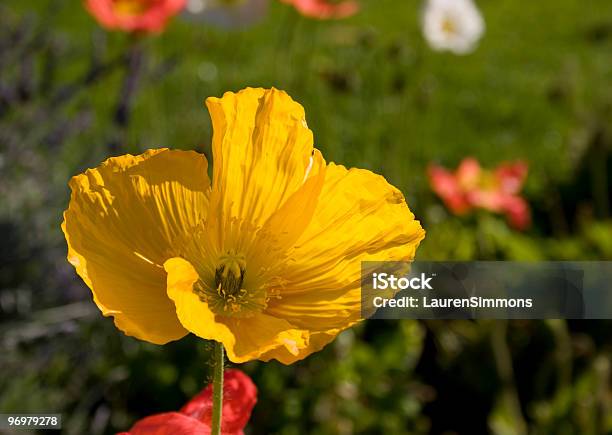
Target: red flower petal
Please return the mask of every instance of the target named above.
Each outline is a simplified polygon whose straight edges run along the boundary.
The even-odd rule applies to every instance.
[[[253,408],[257,400],[257,391],[256,387],[249,377],[241,371],[233,369],[225,370],[224,379],[224,391],[222,416],[222,433],[226,435],[241,433],[249,419]],[[179,411],[208,425],[212,424],[212,396],[213,390],[212,385],[210,385],[196,396]]]
[[[169,412],[150,416],[138,421],[130,430],[126,435],[178,435],[182,434],[189,435],[210,435],[211,429],[208,425],[196,419],[180,413],[174,412]]]
[[[530,225],[530,213],[528,203],[518,194],[523,186],[528,170],[528,165],[524,162],[502,163],[493,171],[483,170],[476,159],[470,157],[462,160],[454,174],[440,166],[431,165],[428,169],[428,175],[432,189],[444,202],[447,207],[455,214],[461,214],[473,208],[479,208],[498,213],[504,213],[510,225],[519,230],[523,230]]]
[[[531,218],[528,204],[524,199],[518,196],[507,196],[504,206],[505,212],[510,226],[520,231],[525,230],[531,223]]]
[[[209,385],[185,405],[180,412],[171,412],[153,415],[138,421],[129,432],[123,432],[116,435],[209,435],[211,431],[212,417],[212,385]],[[231,369],[225,371],[224,378],[224,393],[222,415],[222,435],[243,435],[243,430],[249,419],[253,408],[257,400],[257,388],[249,377],[239,370]]]
[[[291,4],[303,15],[308,17],[320,19],[335,19],[348,17],[356,13],[359,9],[359,4],[353,0],[347,0],[342,2],[336,3],[329,2],[328,0],[281,0],[286,3]]]
[[[467,212],[470,207],[456,177],[444,168],[436,165],[431,165],[428,169],[428,175],[431,188],[444,202],[451,211],[456,214],[461,214]]]
[[[524,162],[520,161],[518,162],[500,164],[495,171],[495,174],[500,184],[502,190],[507,193],[515,194],[519,192],[523,185],[528,172],[528,165]]]
[[[187,0],[86,0],[85,7],[103,27],[114,30],[120,30],[130,32],[159,32],[163,30],[168,20],[184,8]]]
[[[476,186],[481,176],[481,169],[480,165],[476,159],[472,158],[465,158],[459,165],[456,171],[456,177],[458,182],[462,187],[464,189],[468,189]]]

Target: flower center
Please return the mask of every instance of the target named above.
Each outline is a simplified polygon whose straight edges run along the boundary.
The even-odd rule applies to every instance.
[[[442,26],[441,24],[442,30],[443,32],[449,35],[453,35],[458,32],[456,31],[458,30],[454,20],[448,17],[447,17],[442,20]]]
[[[118,14],[126,16],[137,16],[143,14],[150,6],[151,1],[135,0],[114,0],[114,9]]]
[[[209,284],[200,279],[194,286],[194,291],[202,301],[207,303],[212,311],[218,315],[238,317],[248,317],[263,310],[267,305],[268,295],[265,287],[254,284],[254,280],[248,281],[246,256],[233,250],[229,250],[218,258],[215,268],[214,282]]]
[[[246,269],[246,261],[244,255],[235,253],[234,251],[231,251],[226,254],[221,256],[219,260],[219,263],[215,271],[215,287],[220,296],[226,299],[239,295],[242,290],[243,292],[242,286]]]

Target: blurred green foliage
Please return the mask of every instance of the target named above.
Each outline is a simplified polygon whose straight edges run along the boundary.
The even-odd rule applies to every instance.
[[[463,57],[431,51],[422,39],[418,23],[421,4],[412,1],[364,0],[361,14],[339,22],[308,21],[286,6],[272,0],[268,18],[251,28],[232,32],[175,19],[163,35],[139,40],[100,29],[79,3],[69,0],[9,0],[0,5],[0,301],[0,412],[62,412],[65,434],[104,434],[127,429],[137,418],[157,412],[177,409],[203,386],[209,374],[207,345],[192,337],[159,348],[124,336],[96,312],[87,290],[67,264],[59,224],[68,200],[68,178],[110,155],[163,146],[198,150],[210,156],[211,126],[202,100],[248,86],[276,86],[303,104],[318,147],[329,161],[371,169],[401,189],[429,234],[418,253],[420,259],[598,260],[612,258],[611,182],[612,103],[612,3],[606,0],[478,1],[488,28],[475,54]],[[257,383],[260,396],[247,432],[255,434],[303,434],[400,433],[519,434],[524,426],[533,434],[600,434],[612,432],[610,388],[610,321],[561,322],[371,321],[346,332],[324,350],[293,366],[254,362],[241,366]],[[449,214],[431,192],[424,172],[428,163],[437,162],[453,168],[465,156],[475,156],[487,167],[504,160],[525,159],[531,167],[525,193],[533,209],[534,225],[526,234],[509,229],[502,218],[485,214],[458,218]],[[126,104],[125,74],[136,49],[142,63],[137,82]]]

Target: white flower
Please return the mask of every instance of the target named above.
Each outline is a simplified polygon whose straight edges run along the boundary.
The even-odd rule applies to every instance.
[[[428,44],[435,50],[448,50],[456,54],[465,54],[474,50],[478,41],[484,32],[485,24],[481,14],[472,0],[427,0],[422,19],[423,32]]]

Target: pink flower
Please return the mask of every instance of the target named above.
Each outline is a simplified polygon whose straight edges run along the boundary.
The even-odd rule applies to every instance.
[[[184,8],[187,0],[85,0],[85,4],[86,8],[102,26],[112,30],[119,30],[129,32],[161,32],[165,27],[168,20]]]
[[[359,9],[359,4],[354,0],[346,0],[338,2],[327,0],[280,0],[286,3],[291,4],[303,15],[311,18],[324,19],[336,19],[348,17],[356,13]]]
[[[212,420],[212,385],[208,385],[205,389],[194,397],[178,412],[170,412],[158,414],[141,419],[127,432],[123,432],[116,435],[210,435]],[[249,419],[253,408],[257,400],[257,389],[251,379],[241,371],[233,369],[225,370],[224,379],[224,387],[221,430],[223,435],[243,435],[243,430]]]
[[[453,173],[440,166],[430,165],[428,172],[431,187],[453,213],[460,215],[477,208],[485,209],[497,213],[505,214],[510,225],[519,230],[523,230],[530,225],[530,213],[528,204],[519,194],[528,172],[528,165],[524,162],[502,163],[493,171],[484,170],[474,158],[466,158],[460,164],[457,170]]]

